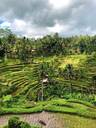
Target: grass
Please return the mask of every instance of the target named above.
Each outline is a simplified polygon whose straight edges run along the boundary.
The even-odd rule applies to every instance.
[[[58,112],[57,116],[60,118],[64,118],[62,119],[64,122],[66,127],[71,128],[95,128],[96,126],[96,120],[85,118],[72,115],[64,114],[59,114]]]
[[[77,68],[81,67],[79,66],[83,64],[86,62],[88,56],[84,54],[80,55],[75,55],[65,56],[67,57],[61,56],[59,59],[60,63],[61,62],[60,67],[61,68],[65,69],[63,68],[65,68],[67,64],[72,64],[73,66],[73,67]],[[60,60],[61,60],[61,61],[60,61]]]
[[[31,108],[26,108],[26,106],[24,107],[25,106],[21,107],[23,106],[19,107],[17,105],[17,108],[2,108],[1,111],[1,115],[6,114],[17,114],[32,113],[36,113],[44,111],[55,112],[64,113],[76,115],[81,116],[88,118],[96,119],[96,107],[91,104],[90,105],[87,103],[79,101],[77,102],[73,100],[71,102],[67,100],[59,99],[54,100],[46,101],[42,102],[38,102]]]
[[[0,113],[1,115],[5,114],[3,115],[8,114],[20,114],[31,113],[35,113],[43,111],[43,109],[42,104],[41,106],[37,106],[32,108],[22,108],[24,107],[18,108],[19,107],[15,108],[2,108]]]

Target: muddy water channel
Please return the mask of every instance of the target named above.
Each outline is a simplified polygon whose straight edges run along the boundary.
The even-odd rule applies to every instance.
[[[71,115],[63,114],[56,113],[42,112],[43,113],[34,114],[30,114],[16,115],[17,116],[19,116],[21,120],[28,122],[28,123],[42,126],[42,128],[96,128],[96,120],[88,119],[81,117]],[[3,115],[5,116],[0,116],[0,128],[8,123],[8,119],[13,116],[15,116],[15,115]]]

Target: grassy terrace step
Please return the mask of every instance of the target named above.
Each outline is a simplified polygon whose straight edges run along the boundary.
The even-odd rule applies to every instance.
[[[41,89],[41,85],[40,87],[38,84],[36,85],[31,88],[29,88],[26,95],[31,92],[36,92]]]
[[[23,65],[12,65],[8,66],[4,66],[0,67],[1,72],[3,70],[10,70],[15,68],[18,69],[16,68],[21,68],[25,66]]]
[[[20,77],[18,76],[23,77],[28,75],[29,77],[29,75],[33,76],[37,76],[36,72],[35,74],[33,70],[29,69],[30,70],[26,69],[28,70],[21,70],[18,72],[19,71],[11,72],[6,72],[8,71],[4,72],[5,73],[1,75],[4,76],[8,78],[13,77]]]
[[[2,78],[7,79],[2,82],[2,83],[7,86],[7,85],[11,87],[10,88],[8,87],[6,91],[8,90],[8,92],[12,90],[14,91],[11,93],[13,95],[18,95],[23,93],[24,95],[25,91],[27,93],[30,88],[36,89],[38,85],[37,84],[39,83],[34,81],[37,81],[37,74],[34,72],[38,66],[36,63],[36,65],[34,64],[25,64],[27,65],[21,64],[15,64],[17,65],[12,65],[0,66],[0,69],[3,69],[1,70],[0,71],[2,72]],[[16,69],[18,69],[19,67],[20,71]],[[1,87],[3,88],[6,86],[2,87],[4,86]],[[16,71],[14,70],[15,68],[16,70]],[[35,84],[33,83],[35,82]],[[13,89],[14,87],[14,90]]]
[[[20,90],[22,91],[18,94],[23,94],[23,95],[28,93],[28,90],[32,89],[33,90],[38,87],[38,81],[36,81],[32,82],[31,84],[29,84],[22,89],[24,90]]]
[[[27,82],[29,83],[28,80],[24,79],[26,80],[23,80],[17,83],[15,83],[11,86],[15,86],[14,85],[17,87],[22,85]]]
[[[15,96],[19,94],[23,89],[23,88],[29,84],[29,82],[27,81],[23,81],[25,82],[20,83],[16,86],[17,88],[15,92],[13,93]]]
[[[26,79],[27,78],[22,77],[21,79],[20,77],[17,79],[13,77],[14,80],[11,79],[13,78],[9,79],[5,79],[7,80],[2,82],[2,80],[0,83],[4,85],[12,86],[13,84],[17,84],[22,81]]]
[[[2,75],[3,76],[7,78],[14,77],[20,77],[18,76],[23,77],[24,77],[24,75],[22,71],[21,69],[21,71],[17,72],[19,71],[13,72],[7,72]]]
[[[6,79],[14,78],[15,79],[19,78],[28,77],[26,76],[27,70],[26,72],[21,70],[22,71],[17,72],[16,70],[16,72],[12,72],[8,73],[7,72],[3,75],[1,76],[8,78]]]
[[[38,66],[38,64],[36,63],[20,63],[18,64],[11,64],[3,65],[5,64],[0,65],[0,68],[5,67],[16,67],[19,66],[17,67],[21,66],[25,66],[25,65],[29,66],[34,65],[34,66]]]
[[[17,87],[22,85],[24,83],[29,81],[26,79],[21,80],[23,81],[18,81],[12,85],[11,84],[11,88],[13,86]]]
[[[21,88],[22,85],[26,85],[30,83],[26,80],[24,81],[20,82],[22,83],[15,84],[11,87],[9,88],[13,88],[14,86],[15,90],[11,93],[14,94],[15,93],[16,95],[17,90]]]
[[[82,88],[86,89],[90,86],[85,86],[81,84],[80,86],[79,84],[74,82],[74,84],[73,82],[71,86],[74,88]],[[64,82],[58,82],[63,85],[63,83],[65,87],[70,86],[70,82],[62,81]]]
[[[6,65],[0,66],[0,69],[5,68],[13,68],[21,66],[20,67],[24,66],[24,64],[16,64],[14,65]]]
[[[76,99],[77,100],[72,99],[74,100],[70,99],[69,98],[68,102],[73,103],[78,103],[86,106],[92,108],[96,109],[96,106],[95,106],[92,104],[88,102],[84,102]]]
[[[82,83],[84,84],[85,80],[68,80],[63,78],[57,77],[58,78],[54,78],[63,82],[71,82],[69,81],[73,82],[77,82]],[[87,84],[90,84],[88,83],[90,82],[86,81]],[[86,85],[86,84],[85,83],[85,85]]]
[[[46,111],[57,112],[66,113],[73,114],[85,117],[94,118],[96,119],[96,107],[94,106],[93,108],[93,105],[89,103],[90,104],[90,106],[85,105],[87,104],[89,104],[82,101],[81,103],[79,100],[77,104],[76,102],[75,104],[74,99],[72,103],[74,103],[74,105],[65,100],[60,99],[58,100],[53,100],[45,103],[44,111],[45,110]],[[82,108],[79,107],[83,106],[82,107]],[[44,102],[43,105],[44,107]]]
[[[90,82],[78,81],[73,80],[69,81],[71,80],[66,80],[58,78],[55,78],[59,83],[64,84],[66,84],[63,86],[70,86],[70,81],[72,83],[72,87],[77,88],[82,88],[86,89],[91,86],[89,86],[90,84]]]
[[[24,78],[14,79],[16,80],[11,80],[7,83],[10,85],[15,85],[13,84],[17,85],[16,84],[21,82],[25,80],[27,78],[22,77]]]
[[[25,64],[27,65],[23,64],[18,64],[16,65],[11,65],[1,66],[0,69],[0,73],[8,71],[14,71],[18,70],[18,71],[26,67],[31,68],[39,66],[36,64],[37,65],[33,64]]]
[[[96,119],[96,107],[89,103],[78,101],[79,102],[74,101],[74,100],[70,102],[66,100],[62,99],[55,99],[57,100],[53,100],[41,102],[35,103],[35,105],[31,108],[26,108],[26,105],[25,107],[23,106],[19,107],[21,106],[17,106],[17,108],[1,108],[1,114],[15,114],[30,113],[35,113],[43,111],[56,112],[63,113],[72,114],[85,117],[88,118]]]
[[[21,71],[21,68],[14,68],[10,69],[5,69],[0,71],[1,74],[4,74],[6,72],[10,73],[11,72]]]
[[[19,87],[27,82],[27,84],[30,83],[26,80],[24,80],[20,83],[21,82],[17,83],[14,84],[8,88],[7,92],[11,93],[12,95],[16,92],[18,88],[21,88]]]

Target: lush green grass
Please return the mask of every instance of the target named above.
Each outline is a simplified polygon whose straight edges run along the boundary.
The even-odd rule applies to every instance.
[[[59,59],[60,63],[61,62],[60,66],[61,68],[65,68],[67,64],[71,64],[76,68],[80,68],[80,65],[84,64],[86,61],[88,56],[84,54],[80,55],[75,55],[65,56],[67,57],[61,56]]]
[[[4,106],[1,110],[1,115],[4,114],[15,114],[30,113],[36,113],[44,111],[57,112],[61,113],[74,114],[80,116],[91,118],[95,118],[96,120],[96,107],[91,104],[87,102],[77,101],[79,102],[77,102],[73,100],[69,100],[71,101],[60,99],[56,99],[58,100],[54,100],[41,102],[36,103],[35,106],[31,107],[32,108],[27,108],[23,106],[24,107],[17,106],[17,108],[4,108]]]
[[[96,126],[96,120],[85,118],[77,116],[66,114],[60,114],[58,113],[57,115],[60,119],[62,116],[65,126],[69,128],[95,128]]]

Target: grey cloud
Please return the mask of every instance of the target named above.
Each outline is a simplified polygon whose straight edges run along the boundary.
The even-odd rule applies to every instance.
[[[41,36],[41,32],[43,35],[44,28],[46,32],[47,31],[46,28],[49,27],[53,27],[56,23],[57,22],[60,24],[65,25],[69,25],[70,27],[66,33],[70,33],[71,32],[72,34],[76,33],[81,34],[86,32],[85,30],[89,27],[91,31],[96,29],[96,20],[95,16],[96,12],[96,4],[95,0],[72,0],[72,2],[70,6],[66,8],[59,9],[57,10],[52,8],[52,6],[49,2],[48,0],[1,0],[0,3],[0,16],[1,16],[5,17],[8,21],[12,23],[15,20],[13,19],[18,19],[23,20],[27,23],[28,22],[38,30],[38,28],[42,28],[40,34]],[[63,35],[63,30],[62,33]]]
[[[51,11],[52,10],[50,4],[49,6],[48,0],[44,1],[46,0],[20,0],[22,1],[18,0],[3,0],[0,5],[0,10],[1,14],[0,12],[1,15],[5,14],[8,19],[11,20],[15,18],[20,19],[22,19],[26,21],[29,21],[35,24],[42,26],[44,25],[45,26],[49,25],[50,26],[54,25],[53,17],[50,15],[52,14]],[[8,13],[8,17],[7,15]]]

